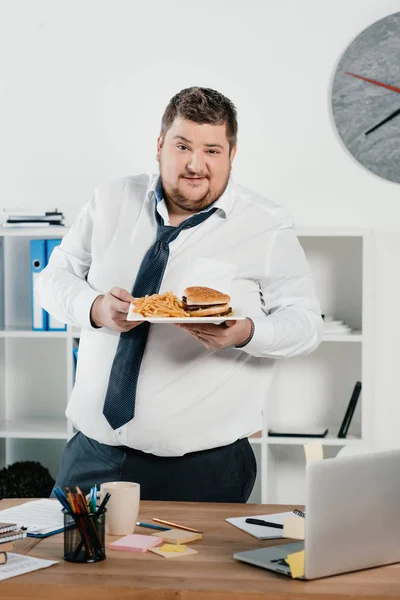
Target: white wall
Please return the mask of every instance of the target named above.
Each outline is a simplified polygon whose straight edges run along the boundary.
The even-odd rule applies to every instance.
[[[285,204],[293,212],[298,225],[339,225],[393,228],[400,222],[399,187],[364,170],[345,150],[334,129],[330,114],[329,87],[339,58],[352,39],[373,21],[400,10],[400,0],[206,0],[190,3],[186,0],[0,0],[0,207],[13,206],[62,209],[71,221],[99,183],[127,174],[155,169],[155,142],[162,113],[170,97],[184,87],[195,85],[214,87],[229,96],[236,103],[239,113],[239,149],[234,169],[235,179]]]

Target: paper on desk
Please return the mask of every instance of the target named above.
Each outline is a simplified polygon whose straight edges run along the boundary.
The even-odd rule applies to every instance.
[[[292,539],[305,540],[305,518],[297,516],[292,514],[292,515],[287,517],[284,522],[283,532],[282,537]]]
[[[306,463],[308,464],[313,461],[318,460],[323,460],[323,445],[319,442],[311,442],[304,445],[304,450],[306,459]]]
[[[46,560],[13,553],[7,553],[7,561],[0,569],[0,581],[50,566],[55,564],[59,561]]]
[[[302,550],[297,552],[290,554],[285,558],[285,562],[289,565],[291,572],[292,578],[299,578],[305,575],[305,552],[306,551]]]
[[[249,524],[245,522],[246,518],[255,518],[281,524],[284,525],[285,519],[289,516],[293,516],[293,512],[285,512],[281,513],[260,515],[248,515],[244,517],[227,518],[225,521],[235,526],[249,534],[259,539],[275,539],[284,537],[283,534],[283,529],[278,529],[260,525]]]
[[[64,525],[62,510],[60,503],[57,501],[49,499],[43,499],[29,502],[24,504],[0,511],[0,520],[17,523],[19,527],[27,527],[27,533],[39,534],[43,534],[58,530],[63,529]]]

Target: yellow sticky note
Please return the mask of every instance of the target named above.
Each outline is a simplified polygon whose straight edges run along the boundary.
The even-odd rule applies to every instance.
[[[304,445],[304,450],[307,464],[313,461],[318,460],[323,460],[323,447],[321,443],[317,442],[312,442]]]
[[[171,544],[162,544],[164,545],[160,547],[160,551],[161,550],[165,552],[183,552],[186,550],[186,546],[185,545]]]
[[[283,537],[288,538],[301,540],[305,540],[305,518],[293,515],[294,516],[289,516],[284,520],[283,531]]]
[[[298,552],[293,553],[287,556],[285,560],[290,567],[291,573],[292,578],[298,578],[304,576],[305,570],[305,551],[303,550]]]

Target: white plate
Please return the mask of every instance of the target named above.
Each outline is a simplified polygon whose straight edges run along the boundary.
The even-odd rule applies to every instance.
[[[240,315],[239,311],[234,310],[234,314],[229,316],[215,317],[216,316],[202,317],[145,317],[133,311],[132,307],[131,307],[127,316],[127,321],[147,321],[151,323],[164,324],[164,323],[169,324],[194,324],[203,323],[220,324],[229,321],[243,320],[247,317]]]

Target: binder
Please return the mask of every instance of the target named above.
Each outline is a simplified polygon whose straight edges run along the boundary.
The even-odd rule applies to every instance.
[[[34,287],[40,273],[46,265],[46,247],[45,240],[32,239],[30,242],[31,277],[31,305],[32,325],[32,329],[42,331],[47,330],[47,313],[40,305],[36,299],[34,293]]]
[[[50,331],[66,331],[66,325],[58,320],[54,317],[48,313],[47,320],[47,329]],[[48,263],[51,255],[55,247],[61,243],[61,239],[46,239],[46,266]]]

